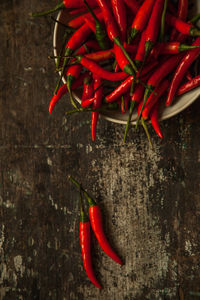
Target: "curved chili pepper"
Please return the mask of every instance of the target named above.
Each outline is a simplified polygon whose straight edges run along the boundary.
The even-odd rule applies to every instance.
[[[122,44],[120,40],[120,35],[118,30],[117,25],[109,7],[109,6],[106,1],[107,0],[97,0],[97,2],[99,6],[102,10],[103,15],[108,35],[111,41],[112,41],[123,50],[123,54],[129,62],[132,68],[132,74],[134,74],[134,72],[137,72],[137,68],[126,51]]]
[[[74,101],[71,89],[72,84],[79,76],[82,69],[82,66],[80,65],[71,65],[73,66],[69,66],[69,67],[66,74],[66,82],[71,102],[74,107],[77,108],[77,106]]]
[[[138,47],[137,52],[135,58],[135,62],[137,67],[140,67],[142,64],[144,60],[145,56],[145,43],[146,35],[146,31],[144,30],[141,35],[140,41]]]
[[[133,73],[132,67],[131,66],[128,60],[127,59],[124,55],[122,50],[121,49],[118,45],[114,44],[114,48],[115,56],[117,62],[121,70],[126,73],[130,75],[134,74]]]
[[[142,114],[143,109],[151,93],[155,88],[157,86],[158,86],[161,81],[173,70],[180,61],[183,56],[183,53],[179,53],[181,54],[175,55],[173,56],[163,62],[153,73],[150,77],[147,82],[147,88],[145,89],[144,98],[142,105],[141,111],[140,111],[137,122],[136,123],[136,127],[137,127],[139,120]],[[191,50],[194,51],[196,50]]]
[[[170,83],[169,82],[167,79],[164,79],[155,89],[155,93],[151,93],[151,94],[148,99],[146,103],[142,112],[142,116],[145,121],[147,119],[152,108],[158,101],[162,96],[168,88]]]
[[[95,109],[97,109],[101,107],[103,94],[103,89],[101,85],[101,78],[94,76],[94,90],[96,90],[94,94],[94,100],[92,108]],[[96,134],[96,129],[99,116],[99,112],[95,111],[93,112],[91,112],[91,131],[92,139],[94,142]],[[101,86],[100,88],[98,87]]]
[[[169,106],[173,100],[173,99],[180,84],[185,74],[185,73],[191,65],[200,54],[200,48],[192,50],[191,50],[187,52],[187,54],[183,57],[176,70],[173,77],[168,94],[166,102],[166,106]],[[198,37],[192,45],[197,46],[199,46],[200,44],[200,37]]]
[[[121,113],[124,113],[122,114],[126,113],[127,109],[128,109],[128,105],[130,100],[130,93],[129,92],[125,93],[123,96],[122,94],[120,106],[121,108]]]
[[[122,42],[124,42],[126,38],[127,22],[126,9],[123,0],[111,0],[112,9],[116,20],[119,28],[120,29],[121,37]]]
[[[61,98],[64,94],[68,92],[66,84],[63,84],[58,90],[57,94],[53,96],[49,104],[49,113],[51,114],[53,109],[56,104]],[[87,72],[85,73],[80,75],[73,83],[71,89],[74,90],[81,86],[83,84],[84,78],[88,76],[90,74]]]
[[[91,97],[93,93],[93,81],[92,81],[90,76],[89,76],[85,78],[83,82],[83,89],[81,101],[81,106],[83,102],[87,99]]]
[[[64,0],[60,3],[59,3],[53,8],[43,12],[30,14],[34,17],[38,17],[48,15],[62,9],[67,8],[79,8],[84,6],[83,1],[81,0],[72,0],[74,1],[68,0]],[[91,6],[93,7],[97,6],[97,4],[95,0],[88,0]]]
[[[146,25],[152,10],[154,3],[155,5],[156,0],[145,0],[141,6],[138,10],[136,15],[131,26],[131,30],[130,35],[131,40],[133,40],[136,36],[138,33],[143,31]]]
[[[68,25],[69,26],[74,28],[78,28],[84,24],[85,23],[85,19],[87,18],[91,20],[92,18],[91,14],[88,12],[84,14],[82,14],[82,15],[75,18],[71,20],[67,23]],[[99,9],[101,8],[95,8],[94,11],[95,15],[96,13],[97,18],[101,18],[102,14],[101,10]]]
[[[182,21],[186,21],[188,13],[188,0],[179,0],[178,7],[178,11],[176,17],[182,20]],[[177,34],[177,32],[175,28],[174,27],[171,33],[170,38],[171,41],[176,40]]]
[[[128,77],[113,91],[108,95],[105,97],[105,101],[108,103],[110,103],[116,101],[124,94],[129,91],[130,88],[133,81],[133,76],[130,76]]]
[[[99,45],[102,50],[108,49],[108,42],[106,32],[103,27],[103,26],[100,21],[95,14],[89,5],[86,0],[83,0],[83,1],[91,15],[92,16],[96,26],[96,38]]]
[[[159,103],[157,102],[152,109],[150,113],[150,120],[153,127],[156,132],[161,139],[163,138],[163,137],[160,126],[159,127],[158,118]]]
[[[164,4],[164,0],[157,0],[152,10],[152,12],[146,29],[145,46],[145,59],[152,49],[157,39],[158,34],[160,26],[157,25],[160,24],[162,13],[163,8]]]
[[[84,43],[86,39],[91,32],[91,29],[89,28],[87,24],[84,24],[73,34],[66,45],[65,54],[64,52],[64,57],[61,74],[56,86],[54,93],[55,94],[57,93],[59,86],[65,71],[65,68],[69,60],[68,56],[72,54],[80,45]]]
[[[88,194],[72,176],[68,177],[76,186],[79,190],[82,189],[84,195],[88,201],[89,207],[89,216],[91,224],[91,226],[98,241],[103,251],[113,260],[121,265],[123,264],[122,261],[114,251],[111,247],[106,237],[103,229],[102,218],[100,208],[97,204]]]
[[[169,25],[174,27],[177,31],[185,35],[194,36],[200,36],[200,31],[191,24],[185,22],[180,19],[179,19],[168,13],[166,15],[166,21]]]
[[[104,50],[96,52],[92,52],[87,54],[85,54],[85,57],[91,60],[98,62],[103,61],[109,59],[113,57],[114,51],[113,49],[107,49],[109,50]]]
[[[84,56],[76,56],[77,61],[82,65],[93,73],[100,77],[100,78],[105,79],[111,81],[119,81],[124,79],[128,76],[127,74],[123,72],[113,73],[106,70],[99,66],[96,62],[89,59]]]
[[[178,91],[177,91],[176,95],[181,95],[199,86],[200,86],[200,75],[197,75],[197,76],[188,81],[179,87]]]
[[[196,46],[183,44],[179,42],[168,42],[164,43],[160,43],[158,46],[159,47],[160,47],[160,54],[177,54],[181,52],[194,49],[199,48],[199,46]],[[157,46],[157,45],[156,44],[155,49]]]
[[[83,264],[86,272],[90,280],[96,287],[100,289],[102,288],[98,281],[97,280],[92,267],[91,250],[91,239],[90,226],[90,222],[87,217],[85,213],[83,207],[82,198],[81,196],[80,207],[80,223],[79,227],[80,235],[80,241],[82,256]]]

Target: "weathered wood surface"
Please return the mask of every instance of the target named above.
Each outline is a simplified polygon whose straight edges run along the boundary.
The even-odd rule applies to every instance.
[[[52,40],[53,24],[49,18],[33,20],[27,15],[31,11],[40,10],[50,7],[54,2],[34,0],[9,1],[1,0],[0,5],[0,34],[1,38],[0,65],[0,208],[1,229],[0,242],[1,259],[0,268],[0,299],[5,300],[21,299],[56,299],[60,300],[91,299],[121,299],[125,300],[160,299],[178,299],[178,287],[182,287],[186,299],[196,299],[189,296],[189,291],[200,291],[200,240],[200,201],[199,197],[200,167],[200,145],[199,141],[200,105],[198,100],[186,110],[177,116],[161,124],[165,139],[161,142],[152,131],[154,150],[150,150],[145,135],[141,129],[137,134],[132,130],[125,146],[122,141],[124,127],[100,119],[96,143],[91,142],[89,126],[89,116],[83,114],[65,118],[64,113],[69,104],[63,99],[56,108],[52,116],[48,116],[48,103],[57,79],[54,70],[54,62],[47,59],[48,55],[52,53]],[[97,200],[103,212],[105,229],[111,243],[124,260],[124,266],[120,267],[110,260],[101,250],[93,237],[93,261],[97,277],[104,287],[100,292],[87,279],[82,264],[79,242],[79,203],[77,190],[66,180],[69,174],[75,175]]]

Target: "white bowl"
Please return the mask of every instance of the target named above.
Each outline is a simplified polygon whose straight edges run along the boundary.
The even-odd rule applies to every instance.
[[[200,86],[174,99],[173,104],[169,107],[164,107],[164,104],[160,111],[160,115],[159,119],[164,120],[176,115],[185,109],[195,101],[200,95]],[[64,28],[61,24],[55,23],[53,39],[53,43],[54,55],[57,56],[59,55],[63,37]],[[124,114],[118,111],[107,111],[109,112],[100,113],[102,117],[109,121],[122,124],[126,124],[128,117],[128,112]],[[65,24],[71,19],[75,16],[68,14],[67,10],[63,10],[58,13],[57,20]],[[200,1],[198,0],[195,7],[193,8],[193,12],[190,12],[190,16],[200,12]],[[75,99],[80,103],[81,91],[73,93]],[[137,117],[137,111],[135,110],[132,117],[132,123],[135,124]],[[64,77],[62,77],[63,83],[67,83]]]

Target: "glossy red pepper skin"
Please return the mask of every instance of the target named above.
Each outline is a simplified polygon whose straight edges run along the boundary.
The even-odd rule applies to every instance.
[[[178,7],[178,11],[176,17],[182,20],[182,21],[186,21],[187,20],[188,12],[188,0],[179,0]],[[177,33],[176,29],[173,28],[172,33],[171,31],[170,39],[171,41],[175,41],[177,37]]]
[[[94,76],[94,90],[96,90],[94,94],[93,109],[97,109],[101,107],[103,94],[103,87],[98,88],[101,84],[102,82],[100,77]],[[97,111],[95,111],[91,113],[91,132],[93,142],[95,140],[97,124],[99,116],[99,112]]]
[[[155,5],[155,0],[145,0],[141,6],[138,10],[136,15],[131,26],[131,37],[133,40],[138,33],[143,31],[146,25],[152,10],[154,3]]]
[[[121,36],[120,34],[122,42],[124,42],[126,38],[127,24],[126,7],[125,9],[124,1],[122,0],[111,0],[112,9],[117,23],[120,30]]]
[[[100,289],[102,288],[98,281],[97,280],[93,270],[92,264],[91,251],[91,240],[90,223],[82,208],[81,211],[81,218],[79,227],[80,237],[80,243],[82,255],[83,264],[88,277],[89,277],[90,281],[98,288]]]
[[[162,135],[161,129],[158,122],[158,115],[159,107],[159,103],[157,102],[152,109],[150,113],[150,120],[153,127],[156,132],[161,139],[163,138],[163,133]]]
[[[148,99],[146,103],[142,112],[142,116],[145,121],[149,116],[149,114],[154,105],[155,105],[166,91],[168,88],[170,84],[168,80],[166,79],[164,79],[155,90],[155,93],[151,93],[151,94]]]
[[[113,91],[108,95],[105,97],[105,101],[108,103],[110,103],[116,101],[124,94],[129,91],[130,88],[133,81],[133,76],[130,76],[125,80]]]
[[[72,0],[74,1],[68,0],[63,0],[64,7],[67,8],[77,8],[84,7],[84,4],[82,0]],[[94,0],[88,0],[89,5],[93,7],[97,6],[97,2]]]
[[[67,25],[74,28],[78,28],[84,24],[85,22],[85,18],[87,18],[91,20],[92,20],[92,17],[90,13],[86,13],[73,19],[68,22]],[[102,17],[102,13],[100,9],[101,8],[96,8],[95,10],[94,8],[94,13],[96,14],[98,18]]]
[[[137,52],[135,57],[135,61],[136,65],[137,66],[139,67],[142,63],[144,61],[145,55],[145,43],[146,35],[146,31],[144,30],[141,35],[140,41],[138,47]]]
[[[174,27],[177,31],[185,35],[192,36],[198,36],[200,35],[200,31],[191,24],[185,22],[180,19],[179,19],[168,13],[166,15],[166,21],[169,25]]]
[[[166,106],[169,106],[172,102],[178,88],[186,72],[191,65],[197,58],[200,54],[200,48],[199,48],[192,50],[188,51],[182,59],[177,68],[174,74],[170,87],[167,98],[166,102]],[[200,37],[198,37],[192,45],[197,46],[199,46],[200,44]]]
[[[146,30],[145,43],[145,57],[149,54],[153,47],[157,39],[160,26],[158,24],[162,23],[161,22],[162,12],[164,4],[164,0],[157,0],[154,5]]]
[[[68,85],[64,84],[58,90],[57,94],[53,96],[49,104],[49,113],[51,114],[53,109],[58,101],[62,98],[62,96],[68,92],[67,86]],[[80,75],[72,84],[72,85],[71,89],[74,90],[81,86],[83,84],[84,78],[88,76],[90,74],[87,72],[85,73]]]
[[[89,59],[84,56],[78,56],[80,57],[76,57],[81,65],[88,69],[89,70],[96,75],[103,79],[105,79],[111,81],[119,81],[124,79],[128,76],[127,74],[123,72],[113,73],[106,70],[99,66],[96,62]]]
[[[113,57],[114,54],[114,50],[113,49],[109,49],[107,50],[103,50],[96,52],[92,52],[88,54],[85,54],[85,57],[89,59],[97,62],[104,61]]]
[[[132,68],[129,63],[129,62],[125,56],[124,56],[123,52],[119,46],[115,44],[114,43],[114,47],[115,57],[119,66],[122,71],[130,75],[134,74],[133,73]]]
[[[89,207],[89,216],[91,224],[91,226],[95,235],[97,239],[99,244],[104,252],[112,259],[116,262],[121,265],[123,264],[122,261],[114,251],[111,247],[106,237],[103,229],[102,218],[100,209],[98,205],[94,205]]]
[[[181,95],[199,86],[200,86],[200,75],[197,75],[197,76],[193,78],[187,82],[180,86],[176,94],[179,95]]]
[[[92,77],[86,77],[84,80],[83,85],[83,89],[81,101],[84,102],[84,100],[85,100],[91,97],[93,93],[93,82],[91,78]]]
[[[49,113],[51,114],[53,109],[56,104],[61,98],[62,96],[68,92],[66,84],[65,84],[61,86],[58,91],[56,95],[53,95],[53,96],[49,104]]]

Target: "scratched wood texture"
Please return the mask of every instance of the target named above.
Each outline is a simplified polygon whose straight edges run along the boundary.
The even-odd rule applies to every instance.
[[[0,186],[0,218],[1,222],[0,245],[0,299],[5,300],[24,299],[103,300],[179,299],[178,290],[181,287],[186,299],[199,299],[189,295],[189,291],[200,292],[200,185],[200,126],[200,104],[198,100],[182,113],[160,124],[165,137],[161,142],[150,128],[154,149],[150,149],[142,129],[137,132],[131,131],[126,145],[122,142],[124,127],[100,119],[96,142],[91,141],[89,126],[89,115],[85,114],[66,117],[64,111],[71,106],[65,97],[57,106],[52,116],[48,116],[48,104],[57,80],[54,70],[54,62],[47,59],[52,52],[52,40],[53,24],[50,18],[32,19],[28,16],[29,12],[48,8],[56,2],[33,0],[0,0],[0,7]],[[79,242],[79,194],[66,177],[70,174],[77,178],[98,202],[102,210],[105,231],[112,245],[124,261],[124,265],[119,267],[101,251],[94,237],[92,238],[93,265],[98,278],[104,288],[100,292],[88,280],[82,264]]]

